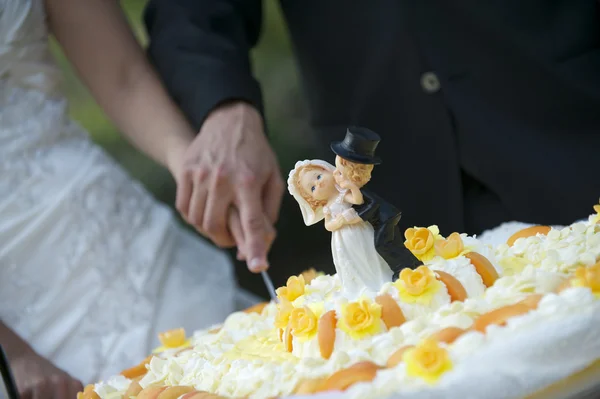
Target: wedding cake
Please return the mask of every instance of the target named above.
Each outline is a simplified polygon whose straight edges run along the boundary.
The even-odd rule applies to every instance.
[[[346,271],[333,275],[323,275],[312,270],[289,278],[286,285],[277,289],[278,301],[258,305],[246,311],[232,314],[220,325],[188,335],[182,330],[172,330],[161,335],[162,346],[138,365],[102,382],[87,386],[78,399],[163,399],[311,397],[337,398],[524,398],[593,365],[600,357],[600,205],[595,205],[595,215],[566,227],[507,225],[478,237],[455,233],[445,235],[436,226],[411,228],[404,232],[404,244],[420,262],[421,266],[403,269],[396,279],[389,279],[375,290],[345,283],[355,274]]]

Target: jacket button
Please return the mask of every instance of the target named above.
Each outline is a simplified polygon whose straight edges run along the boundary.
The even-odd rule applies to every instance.
[[[425,72],[421,77],[421,85],[423,89],[426,93],[431,94],[435,93],[440,90],[441,85],[439,80],[436,74],[432,72]]]

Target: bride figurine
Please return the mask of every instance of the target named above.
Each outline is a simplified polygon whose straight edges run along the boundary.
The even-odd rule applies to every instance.
[[[299,204],[305,225],[310,226],[325,218],[325,228],[332,233],[332,253],[335,268],[341,281],[344,292],[347,297],[357,297],[365,291],[377,292],[384,283],[391,281],[392,271],[386,262],[377,252],[374,245],[374,230],[370,223],[363,221],[351,206],[363,204],[363,198],[358,186],[338,172],[333,165],[321,160],[306,160],[297,162],[288,179],[288,189]]]

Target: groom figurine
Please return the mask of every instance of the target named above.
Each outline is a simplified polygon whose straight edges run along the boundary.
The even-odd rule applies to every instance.
[[[376,148],[380,141],[379,135],[369,129],[358,127],[348,127],[344,141],[331,143],[331,149],[336,155],[336,168],[349,169],[355,169],[368,174],[359,187],[364,199],[363,204],[353,206],[362,220],[370,223],[374,229],[374,235],[375,247],[380,256],[386,261],[394,273],[393,280],[397,279],[401,270],[407,267],[414,268],[420,264],[419,260],[404,246],[404,238],[397,226],[401,217],[401,213],[398,209],[375,194],[361,187],[370,179],[370,173],[373,166],[381,164],[381,159],[375,155]],[[371,165],[366,167],[360,167],[359,165]]]

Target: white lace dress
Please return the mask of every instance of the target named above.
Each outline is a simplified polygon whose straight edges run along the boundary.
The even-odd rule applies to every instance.
[[[25,339],[42,355],[85,383],[111,375],[142,360],[157,343],[157,332],[184,326],[188,332],[222,321],[234,308],[236,290],[230,261],[225,254],[214,249],[180,227],[169,209],[158,203],[97,146],[91,142],[86,133],[68,117],[66,100],[57,90],[60,74],[50,57],[42,0],[0,0],[0,319]]]
[[[383,258],[376,251],[374,241],[374,230],[370,223],[361,220],[359,223],[346,224],[339,229],[332,232],[332,239],[331,243],[334,266],[344,288],[344,292],[350,299],[354,299],[362,293],[367,291],[372,292],[377,292],[385,282],[391,281],[393,272]],[[349,203],[344,200],[347,190],[343,190],[333,201],[322,209],[326,219],[335,219],[341,214],[348,223],[360,217]]]

